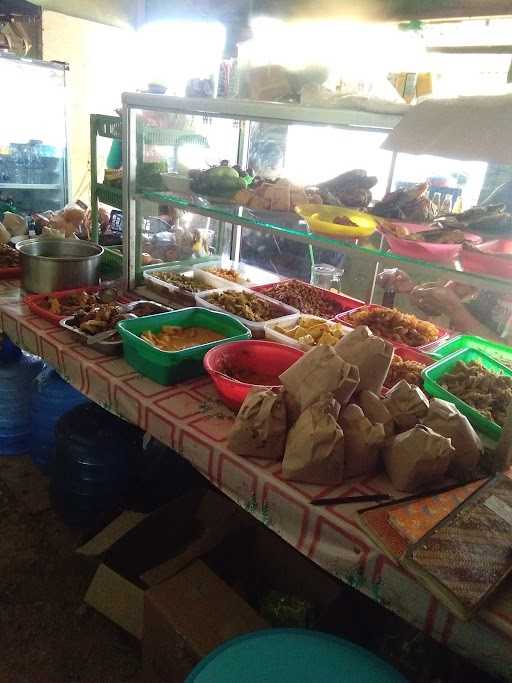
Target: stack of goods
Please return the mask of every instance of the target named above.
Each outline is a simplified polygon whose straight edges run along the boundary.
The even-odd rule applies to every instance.
[[[429,401],[420,388],[401,379],[383,398],[380,393],[392,361],[394,350],[390,343],[373,335],[367,327],[359,327],[346,335],[334,346],[317,346],[306,353],[279,377],[283,387],[280,393],[254,388],[247,396],[235,422],[229,441],[231,448],[242,456],[269,458],[282,462],[283,477],[291,480],[324,485],[337,485],[347,478],[374,473],[383,465],[395,489],[410,492],[438,482],[448,474],[464,481],[474,477],[482,455],[482,443],[467,419],[451,403],[437,399]]]
[[[372,209],[373,214],[384,218],[395,219],[406,221],[413,223],[429,223],[433,221],[437,213],[437,208],[429,198],[428,193],[429,187],[428,183],[423,183],[410,188],[397,190],[393,192],[388,192],[381,201],[377,202]]]
[[[0,243],[5,245],[12,240],[13,237],[21,238],[23,236],[28,235],[28,227],[26,219],[19,215],[5,210],[3,217],[3,223],[0,221]],[[3,267],[13,267],[4,265]]]
[[[368,207],[372,200],[371,188],[377,184],[378,178],[374,176],[368,176],[366,171],[361,169],[355,169],[344,173],[330,180],[318,184],[317,189],[322,199],[323,203],[335,206],[345,206],[363,209]]]

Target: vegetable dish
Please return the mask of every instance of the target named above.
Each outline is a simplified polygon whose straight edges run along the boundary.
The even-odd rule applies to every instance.
[[[334,323],[301,317],[296,325],[292,327],[285,327],[278,325],[274,326],[273,330],[290,338],[302,344],[310,346],[324,345],[333,346],[340,340],[344,333],[343,326],[339,323]]]
[[[402,357],[395,353],[385,381],[386,386],[392,387],[401,380],[405,380],[410,384],[420,386],[421,384],[421,374],[427,365],[416,361],[402,358]]]
[[[174,352],[195,346],[206,344],[223,339],[224,336],[207,328],[197,327],[190,327],[186,328],[169,325],[165,325],[158,333],[150,331],[143,332],[140,337],[153,346],[163,351]]]
[[[195,277],[190,277],[171,271],[164,271],[158,272],[151,272],[151,276],[166,283],[171,284],[179,288],[189,292],[194,292],[205,291],[214,288],[209,286],[202,281]]]
[[[434,324],[417,318],[415,315],[403,313],[397,309],[392,309],[381,307],[357,310],[347,316],[345,320],[353,326],[365,325],[369,327],[373,333],[394,342],[400,343],[414,347],[422,346],[436,341],[439,337],[439,330]]]
[[[270,302],[249,292],[232,290],[226,290],[228,291],[216,292],[210,295],[207,300],[223,309],[229,313],[236,315],[246,320],[254,322],[263,322],[279,316]]]
[[[322,291],[317,288],[298,281],[288,281],[280,282],[272,285],[265,290],[265,295],[296,308],[303,313],[329,319],[342,312],[340,305],[323,297]]]

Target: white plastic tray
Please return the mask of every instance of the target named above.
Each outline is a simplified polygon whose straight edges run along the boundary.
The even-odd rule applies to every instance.
[[[283,278],[277,274],[257,267],[227,259],[218,259],[220,260],[199,264],[194,267],[194,272],[199,275],[200,272],[206,276],[206,281],[216,288],[226,288],[226,282],[233,288],[237,288],[237,286],[246,287],[268,284],[272,284],[282,280]],[[236,283],[209,272],[210,268],[222,268],[228,270],[233,270],[240,274],[242,281]]]
[[[269,298],[253,291],[247,288],[235,287],[225,287],[202,293],[197,295],[197,304],[205,308],[219,312],[226,313],[246,325],[251,331],[253,338],[265,339],[265,325],[272,321],[274,324],[293,323],[299,318],[299,314],[298,310]],[[257,322],[251,321],[231,313],[219,306],[208,301],[208,297],[215,293],[230,290],[244,291],[270,303],[276,312],[276,317],[268,321]]]
[[[278,321],[272,321],[265,323],[265,335],[268,340],[273,341],[290,346],[303,351],[308,351],[315,347],[302,343],[275,330],[275,326],[281,326],[289,330],[298,324],[298,318],[296,321],[283,323]],[[299,319],[314,320],[332,327],[333,326],[338,324],[320,317],[307,314],[301,314]],[[346,325],[342,325],[344,332],[348,333],[354,330]]]
[[[143,271],[143,277],[147,286],[152,290],[172,298],[177,297],[187,301],[191,306],[195,305],[197,293],[188,291],[177,286],[171,283],[166,282],[154,276],[154,272],[173,272],[178,274],[196,278],[204,282],[206,288],[201,293],[206,293],[211,290],[220,286],[215,283],[210,283],[209,278],[202,271],[190,268],[170,267],[161,266]]]

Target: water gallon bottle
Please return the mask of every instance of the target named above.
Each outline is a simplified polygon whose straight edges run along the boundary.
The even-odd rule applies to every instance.
[[[78,405],[89,402],[87,398],[59,376],[57,372],[50,367],[46,367],[34,380],[32,385],[30,406],[32,419],[31,423],[30,452],[33,462],[40,468],[42,472],[47,473],[55,454],[55,427],[60,417]]]
[[[0,456],[27,454],[29,449],[31,426],[30,401],[31,388],[33,379],[41,370],[43,366],[41,359],[18,350],[10,360],[4,361],[0,360]]]

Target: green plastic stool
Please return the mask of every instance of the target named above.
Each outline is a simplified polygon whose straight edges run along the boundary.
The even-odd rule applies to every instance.
[[[185,683],[406,683],[406,679],[386,663],[365,649],[342,639],[323,633],[299,629],[269,629],[242,636],[229,641],[215,650],[196,667],[187,678]]]

